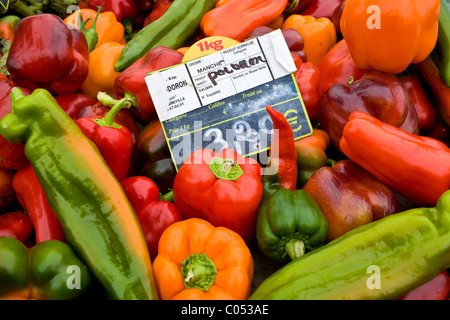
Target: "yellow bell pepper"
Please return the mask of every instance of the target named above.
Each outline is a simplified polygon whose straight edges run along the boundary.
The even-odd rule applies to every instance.
[[[108,11],[106,12],[101,12],[98,16],[96,25],[96,29],[98,36],[98,41],[95,49],[105,43],[111,42],[115,42],[126,45],[126,41],[124,37],[125,32],[124,27],[117,19],[113,12]],[[66,17],[64,21],[66,24],[74,27],[78,27],[79,14],[81,13],[83,21],[87,21],[90,17],[91,20],[87,22],[86,29],[91,27],[97,13],[96,11],[91,9],[84,8],[79,10],[78,10]]]
[[[114,70],[114,65],[118,59],[125,45],[117,42],[109,42],[101,45],[95,49],[90,54],[90,62],[88,75],[80,89],[81,92],[94,98],[97,98],[98,91],[106,92],[108,95],[115,96],[114,81],[121,73]]]
[[[304,39],[304,47],[303,51],[306,53],[307,61],[318,65],[326,54],[337,42],[337,38],[335,26],[329,18],[319,18],[317,19],[311,16],[294,14],[286,19],[282,26],[282,29],[292,28],[298,31]]]

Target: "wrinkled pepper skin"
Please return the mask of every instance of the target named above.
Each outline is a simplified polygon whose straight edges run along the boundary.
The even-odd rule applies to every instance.
[[[412,63],[418,63],[427,58],[434,48],[437,42],[440,7],[440,0],[399,0],[395,1],[385,0],[348,0],[345,4],[340,24],[343,37],[346,41],[352,56],[357,66],[362,69],[370,69],[393,74],[401,73]]]
[[[144,79],[148,73],[155,71],[181,63],[183,58],[183,54],[168,47],[162,46],[157,46],[151,50],[125,70],[116,78],[114,84],[115,92],[118,98],[127,97],[135,100],[135,104],[139,109],[133,108],[131,111],[137,118],[147,123],[151,120],[157,117],[155,107]]]
[[[70,246],[57,240],[49,240],[36,245],[29,249],[22,243],[16,239],[9,237],[0,237],[0,282],[2,285],[0,288],[0,299],[25,300],[59,300],[80,299],[89,289],[91,285],[91,275],[88,269],[72,250]]]
[[[306,192],[302,190],[297,190],[293,191],[285,189],[281,189],[272,195],[269,200],[263,203],[259,209],[257,221],[256,237],[258,246],[262,253],[278,264],[284,264],[292,260],[299,258],[306,252],[312,251],[324,244],[328,231],[328,226],[327,221],[322,211],[314,199]]]
[[[68,244],[73,247],[105,289],[109,296],[114,299],[154,299],[158,297],[152,273],[151,262],[143,235],[133,209],[121,187],[96,147],[82,132],[72,119],[58,105],[49,92],[43,89],[38,89],[28,96],[23,96],[17,87],[12,92],[12,112],[4,117],[0,124],[0,133],[10,141],[26,142],[25,153],[31,164],[47,197],[48,202],[62,224]]]
[[[350,115],[341,140],[341,149],[346,156],[371,173],[385,185],[416,204],[429,204],[434,205],[438,199],[450,187],[450,150],[444,143],[426,136],[417,136],[383,122],[363,112],[355,112]]]
[[[337,150],[340,150],[339,142],[342,136],[342,131],[347,121],[350,114],[354,111],[363,111],[375,117],[384,122],[402,129],[413,134],[419,134],[419,123],[417,114],[415,108],[410,99],[407,91],[396,76],[375,71],[369,71],[359,80],[350,85],[336,84],[329,88],[327,92],[323,95],[319,112],[319,120],[323,128],[330,136],[331,142]]]
[[[28,215],[20,211],[13,211],[15,212],[10,212],[0,215],[0,237],[11,237],[16,239],[24,243],[29,239],[34,229],[31,221]]]
[[[261,180],[261,166],[257,161],[251,158],[243,158],[232,149],[224,149],[218,153],[208,149],[200,149],[195,151],[184,161],[175,178],[173,189],[175,205],[180,209],[184,218],[200,218],[208,221],[215,226],[223,226],[236,232],[248,243],[254,240],[257,214],[263,191]]]
[[[142,176],[133,176],[121,181],[121,184],[127,197],[132,205],[135,211],[146,239],[147,245],[152,261],[155,259],[158,253],[158,244],[161,236],[165,229],[174,223],[183,220],[180,210],[171,202],[165,199],[160,193],[158,186],[149,178]]]
[[[207,37],[212,36],[225,36],[241,42],[245,40],[256,27],[265,26],[269,24],[285,10],[288,0],[249,0],[245,1],[235,0],[231,0],[225,4],[215,8],[205,14],[201,21],[200,28]]]
[[[276,299],[334,300],[395,299],[431,280],[441,272],[450,267],[450,257],[448,253],[450,249],[450,191],[446,191],[440,198],[436,206],[431,208],[416,208],[391,215],[379,220],[359,227],[318,249],[306,254],[302,257],[289,263],[265,279],[249,298],[253,300]]]
[[[89,69],[89,51],[86,39],[80,30],[68,27],[61,18],[52,14],[40,14],[24,18],[17,24],[14,41],[12,42],[7,62],[7,66],[11,80],[18,85],[31,90],[42,88],[57,94],[69,94],[78,90],[87,76]],[[29,41],[31,36],[34,41]]]
[[[167,46],[174,50],[183,46],[194,37],[196,30],[199,28],[201,20],[205,13],[213,8],[217,0],[175,0],[168,8],[165,14],[152,23],[143,28],[128,42],[114,67],[116,71],[120,72],[127,68],[147,53],[151,49],[158,46]]]
[[[383,218],[387,216],[401,211],[401,206],[399,201],[391,190],[378,181],[375,177],[352,161],[345,159],[338,162],[332,167],[322,167],[315,172],[302,189],[309,193],[315,200],[323,212],[328,222],[328,229],[327,242],[339,237],[347,232],[360,226]]]
[[[154,262],[155,277],[162,300],[246,300],[250,294],[254,271],[253,259],[249,249],[244,241],[236,232],[224,227],[215,227],[205,220],[194,218],[174,223],[165,230],[161,237],[159,245],[159,253]]]
[[[29,165],[25,168],[17,171],[13,179],[13,185],[17,198],[19,202],[30,218],[34,227],[35,233],[35,242],[38,243],[48,240],[57,240],[65,242],[65,236],[64,231],[56,215],[51,208],[46,198],[46,196],[31,165]]]

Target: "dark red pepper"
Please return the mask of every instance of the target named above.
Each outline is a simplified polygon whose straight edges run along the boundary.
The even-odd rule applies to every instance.
[[[325,17],[331,20],[333,12],[344,0],[312,0],[311,4],[304,10],[300,13],[303,15],[309,15],[315,17],[316,19],[320,18]]]
[[[96,11],[99,6],[101,7],[101,12],[109,11],[113,12],[119,22],[123,22],[127,18],[135,19],[142,15],[140,8],[136,4],[134,0],[88,0],[88,7]]]
[[[53,240],[65,241],[65,235],[62,227],[56,215],[51,208],[48,202],[44,191],[41,186],[37,177],[31,165],[30,165],[25,168],[18,171],[15,175],[13,181],[13,186],[19,202],[23,208],[28,214],[34,227],[36,235],[36,244],[47,240],[55,239]]]
[[[158,243],[162,233],[167,227],[176,222],[183,220],[181,213],[177,206],[170,201],[166,200],[160,193],[157,185],[149,178],[141,176],[133,176],[121,181],[122,186],[128,199],[133,207],[136,213],[145,237],[152,261],[156,258],[158,251]]]
[[[87,95],[80,93],[71,93],[73,94],[60,95],[55,97],[56,100],[59,106],[66,111],[66,112],[73,120],[77,119],[81,109],[87,106],[93,106],[99,102],[97,100]]]
[[[122,108],[130,107],[131,103],[125,98],[116,103],[107,114],[105,117],[94,116],[78,118],[75,122],[89,139],[94,142],[106,162],[118,181],[125,179],[128,174],[133,148],[133,139],[130,132],[126,127],[119,123],[115,122],[115,117]]]
[[[285,16],[288,16],[294,14],[299,14],[311,4],[312,0],[289,0],[285,10],[284,11]]]
[[[147,74],[154,71],[181,63],[184,55],[182,53],[164,46],[159,46],[150,50],[145,56],[138,60],[120,74],[115,81],[115,90],[118,98],[120,99],[124,97],[128,98],[134,102],[134,106],[139,108],[139,111],[134,108],[131,111],[135,117],[147,123],[151,120],[156,118],[156,113],[154,105],[147,86],[144,79]]]
[[[11,80],[20,86],[33,90],[37,88],[43,88],[53,93],[60,94],[72,93],[79,89],[88,74],[89,68],[89,48],[85,37],[79,29],[68,27],[61,18],[53,14],[40,14],[24,18],[18,23],[7,61],[7,66]]]
[[[15,211],[0,215],[0,237],[4,236],[11,237],[15,238],[24,243],[29,239],[33,231],[33,226],[30,219],[28,215],[19,211]]]
[[[173,0],[155,0],[154,2],[152,11],[148,14],[144,21],[143,26],[144,27],[161,17],[167,10],[169,6],[173,3]]]

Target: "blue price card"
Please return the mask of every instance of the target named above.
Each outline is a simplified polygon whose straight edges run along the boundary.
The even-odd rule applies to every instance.
[[[220,51],[207,56],[150,74],[145,78],[165,134],[175,167],[179,169],[184,160],[194,151],[203,148],[213,149],[217,152],[225,148],[231,148],[244,157],[254,157],[264,164],[264,159],[259,158],[270,148],[273,134],[272,120],[266,111],[266,106],[270,105],[276,110],[284,114],[292,128],[295,140],[311,135],[312,129],[294,74],[296,69],[288,49],[280,30]]]

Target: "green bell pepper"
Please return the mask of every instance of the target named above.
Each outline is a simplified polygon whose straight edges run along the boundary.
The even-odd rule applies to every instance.
[[[91,285],[91,276],[89,271],[66,243],[56,240],[48,240],[35,245],[29,249],[20,241],[11,237],[0,237],[0,299],[66,300],[81,298],[89,289]]]
[[[325,241],[328,231],[328,226],[327,221],[319,206],[309,194],[302,190],[293,191],[286,189],[280,189],[273,194],[269,199],[261,205],[257,216],[256,237],[258,245],[262,253],[276,263],[283,264],[300,257],[306,252],[312,251],[322,245]]]
[[[395,299],[429,281],[442,271],[450,267],[450,190],[441,195],[435,208],[416,208],[394,214],[352,230],[323,246],[284,266],[263,281],[249,298],[253,300],[274,299],[334,300],[341,299],[353,300],[372,299]]]
[[[199,27],[203,16],[215,6],[217,0],[175,0],[161,17],[140,30],[126,45],[114,66],[115,71],[119,72],[124,70],[147,53],[151,49],[158,46],[166,46],[175,50],[184,45],[192,38]]]
[[[37,89],[26,97],[17,86],[11,92],[12,112],[4,116],[0,123],[0,134],[10,142],[25,142],[25,154],[31,164],[46,195],[49,204],[61,223],[68,243],[86,264],[105,289],[110,297],[116,299],[157,299],[158,295],[153,276],[151,262],[145,239],[137,217],[122,188],[93,142],[87,138],[76,124],[57,103],[50,93],[43,89]]]
[[[450,86],[450,0],[440,0],[440,11],[438,33],[438,37],[436,46],[435,51],[438,57],[438,63],[440,71],[441,76],[444,81],[449,88]]]

